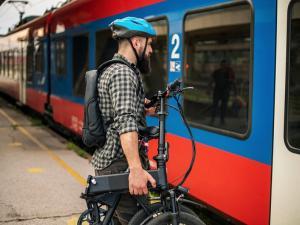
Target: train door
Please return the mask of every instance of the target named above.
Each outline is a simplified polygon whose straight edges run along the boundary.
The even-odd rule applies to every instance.
[[[45,104],[47,101],[48,84],[46,67],[47,65],[46,50],[47,52],[47,42],[46,38],[44,34],[43,28],[39,28],[37,29],[33,29],[29,36],[28,44],[26,47],[26,104],[33,109],[40,113],[44,113],[45,108]]]
[[[273,162],[272,185],[271,214],[271,225],[279,225],[283,224],[288,225],[299,224],[300,218],[300,178],[299,174],[300,168],[300,80],[299,72],[300,68],[300,0],[294,1],[279,0],[277,6],[277,41],[276,72],[275,107],[274,130],[274,143]]]
[[[20,68],[19,85],[19,99],[20,103],[25,105],[26,103],[26,43],[23,41],[21,41],[20,58]]]

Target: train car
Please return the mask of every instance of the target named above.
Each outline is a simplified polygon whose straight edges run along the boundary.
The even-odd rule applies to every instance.
[[[39,113],[44,113],[49,91],[48,73],[48,61],[47,52],[49,52],[47,39],[48,27],[48,21],[50,20],[51,14],[49,13],[17,28],[7,35],[0,39],[0,57],[1,61],[0,78],[0,90],[12,97],[22,104],[26,105]]]
[[[196,140],[197,156],[192,172],[185,185],[190,191],[190,196],[205,204],[214,212],[220,214],[234,223],[265,225],[298,224],[300,220],[300,193],[300,178],[298,174],[300,167],[300,118],[299,95],[300,81],[298,76],[300,67],[300,0],[235,1],[221,0],[186,1],[174,0],[122,0],[108,1],[78,0],[72,1],[51,13],[48,36],[44,41],[48,47],[44,49],[47,85],[41,88],[49,97],[41,101],[46,106],[42,109],[58,123],[80,135],[83,122],[84,75],[87,70],[93,69],[112,56],[117,51],[117,46],[108,28],[108,24],[118,18],[129,16],[143,17],[152,23],[158,35],[153,46],[154,51],[151,58],[152,70],[151,74],[143,77],[147,97],[153,95],[157,90],[165,88],[168,82],[181,77],[185,86],[193,86],[194,90],[186,92],[182,100],[184,112]],[[170,159],[168,163],[168,177],[170,182],[174,184],[179,181],[187,168],[191,159],[191,146],[188,134],[177,112],[170,109],[167,124],[167,138],[170,144]],[[7,53],[9,47],[1,45],[1,68],[8,67]],[[0,83],[1,90],[5,92],[8,78],[2,71]],[[150,157],[156,153],[156,143],[151,143]],[[148,125],[157,125],[157,118],[148,118]],[[28,94],[27,101],[36,96]]]

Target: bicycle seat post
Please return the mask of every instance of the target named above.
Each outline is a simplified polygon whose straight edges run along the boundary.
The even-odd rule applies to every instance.
[[[160,90],[158,93],[158,99],[160,103],[160,109],[158,113],[157,112],[159,119],[159,136],[158,151],[158,155],[154,157],[157,163],[158,170],[159,170],[163,173],[160,173],[162,177],[161,178],[160,180],[164,182],[163,183],[161,187],[164,190],[166,190],[168,186],[166,171],[166,159],[165,155],[166,151],[165,136],[165,124],[167,113],[165,107],[165,103],[166,99],[162,92]]]

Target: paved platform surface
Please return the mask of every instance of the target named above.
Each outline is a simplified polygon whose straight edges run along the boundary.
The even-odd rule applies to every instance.
[[[78,156],[75,152],[68,150],[66,146],[68,141],[63,138],[45,126],[42,125],[36,126],[32,120],[24,115],[12,105],[0,98],[0,207],[0,225],[75,225],[80,212],[86,208],[84,200],[79,198],[80,194],[84,190],[85,180],[88,174],[93,174],[92,167],[87,160]]]

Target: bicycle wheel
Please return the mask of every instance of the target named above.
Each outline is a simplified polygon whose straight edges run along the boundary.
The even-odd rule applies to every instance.
[[[147,219],[151,220],[152,216],[151,214],[150,218],[149,216],[145,211],[144,209],[141,209],[132,217],[128,224],[129,225],[139,225],[143,223]],[[198,218],[198,215],[191,209],[183,205],[179,205],[181,213],[182,212],[184,212],[192,215]],[[155,203],[157,204],[150,205],[148,208],[151,213],[152,215],[153,214],[159,210],[162,206],[160,203]]]
[[[85,210],[80,216],[77,222],[77,225],[87,225],[91,224],[88,222],[91,221],[90,214],[88,210]]]
[[[182,225],[205,225],[205,223],[198,218],[192,215],[187,213],[181,212],[179,215],[179,224]],[[159,216],[155,217],[148,222],[147,225],[172,225],[172,214],[169,212],[158,215]]]
[[[77,222],[77,225],[87,225],[94,224],[92,225],[96,224],[92,221],[90,214],[88,210],[85,210],[80,216]],[[112,221],[108,224],[111,225],[115,225],[114,221]]]

